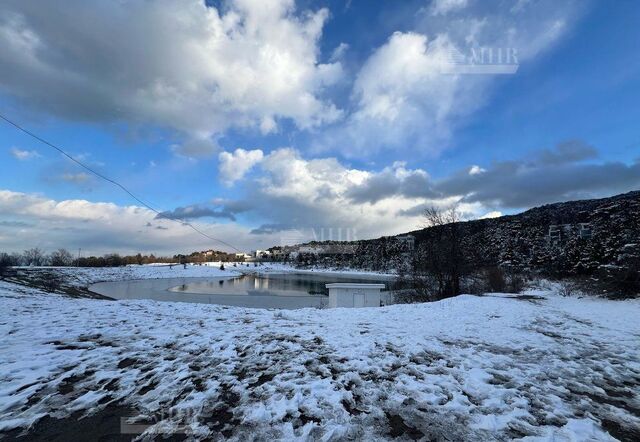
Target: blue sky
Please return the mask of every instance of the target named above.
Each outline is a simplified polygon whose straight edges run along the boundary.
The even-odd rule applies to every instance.
[[[166,218],[185,219],[244,250],[327,236],[328,229],[349,231],[353,237],[364,238],[413,230],[420,224],[420,209],[432,205],[444,207],[457,203],[468,219],[517,212],[535,205],[578,198],[600,197],[640,188],[640,135],[637,128],[640,97],[640,57],[636,57],[640,9],[635,2],[427,0],[400,2],[339,2],[230,0],[223,2],[133,1],[120,4],[73,1],[58,9],[35,1],[6,1],[0,8],[0,107],[2,114],[32,130],[164,211]],[[203,238],[178,223],[157,218],[116,187],[94,177],[35,140],[0,123],[0,249],[82,247],[90,254],[110,251],[169,253],[224,246]],[[451,53],[467,55],[481,48],[509,48],[517,53],[517,72],[508,75],[453,71]]]

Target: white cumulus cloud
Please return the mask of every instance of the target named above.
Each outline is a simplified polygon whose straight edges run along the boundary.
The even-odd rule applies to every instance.
[[[254,176],[249,180],[256,184],[243,198],[234,202],[249,220],[255,220],[262,225],[253,231],[275,233],[292,228],[310,234],[321,232],[347,232],[359,238],[368,238],[413,230],[420,225],[421,211],[408,212],[417,205],[452,204],[432,191],[429,175],[422,169],[409,169],[401,161],[379,171],[369,171],[351,167],[332,157],[309,159],[296,149],[286,147],[274,150],[263,158],[256,166]],[[466,213],[480,213],[480,204],[463,204]],[[227,206],[228,202],[224,204],[227,211],[233,211],[233,206]],[[306,240],[314,239],[307,235]]]
[[[241,179],[258,163],[262,160],[264,156],[262,150],[258,149],[252,150],[247,150],[240,148],[231,153],[226,151],[219,154],[219,177],[222,182],[229,186]]]
[[[233,251],[219,242],[205,238],[187,226],[165,219],[157,219],[155,212],[139,206],[120,206],[113,203],[82,200],[54,200],[40,195],[0,189],[0,211],[5,219],[14,220],[5,223],[3,227],[7,234],[0,235],[0,250],[10,252],[37,246],[49,252],[61,247],[72,249],[83,248],[83,255],[111,253],[141,253],[167,254],[182,253],[209,248]],[[231,223],[195,223],[200,230],[213,237],[222,239],[242,250],[249,250],[257,245],[256,236],[250,234],[250,229]],[[278,243],[278,236],[265,235],[263,248]]]
[[[60,117],[84,121],[142,123],[171,128],[195,140],[215,137],[230,128],[257,128],[265,133],[275,131],[279,119],[289,119],[302,129],[337,120],[341,113],[331,102],[323,97],[325,89],[343,76],[340,61],[322,63],[318,58],[318,47],[324,25],[329,15],[328,10],[298,11],[293,0],[230,0],[221,7],[206,6],[203,0],[173,0],[114,2],[67,1],[64,6],[32,0],[6,0],[0,6],[0,91],[39,111],[46,111]],[[202,144],[187,143],[180,153],[200,155],[213,151]]]
[[[551,49],[578,19],[585,7],[586,2],[543,0],[527,3],[516,9],[505,7],[500,3],[457,0],[438,0],[430,3],[417,14],[417,22],[412,30],[392,33],[384,44],[375,49],[358,70],[353,85],[350,106],[342,124],[334,126],[315,142],[313,148],[317,152],[339,149],[347,157],[360,157],[374,155],[384,150],[391,151],[405,150],[416,156],[431,157],[447,148],[455,129],[464,123],[466,117],[477,111],[487,103],[497,76],[493,74],[481,74],[481,69],[464,70],[471,60],[481,63],[477,54],[485,54],[485,62],[495,61],[499,52],[513,64],[533,63],[539,55]],[[517,71],[517,69],[505,69],[504,73]],[[493,61],[486,54],[493,54]]]
[[[344,126],[331,135],[327,143],[331,145],[349,145],[346,155],[357,155],[369,153],[384,149],[396,149],[400,144],[407,148],[415,148],[417,144],[428,153],[435,154],[442,149],[442,142],[450,135],[451,121],[455,116],[469,113],[478,107],[476,79],[470,78],[463,82],[460,75],[446,73],[451,64],[451,53],[455,47],[446,35],[441,35],[430,41],[425,35],[413,32],[396,32],[370,56],[358,73],[354,83],[352,96],[355,106]]]

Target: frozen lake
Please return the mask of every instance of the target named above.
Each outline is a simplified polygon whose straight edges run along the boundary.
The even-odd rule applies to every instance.
[[[116,299],[151,299],[159,301],[205,303],[244,307],[293,309],[309,307],[325,307],[328,301],[325,284],[339,282],[364,283],[380,282],[389,285],[393,282],[393,278],[381,276],[356,276],[336,274],[279,273],[281,274],[248,274],[235,277],[197,278],[176,278],[139,280],[97,283],[90,287],[91,291]]]

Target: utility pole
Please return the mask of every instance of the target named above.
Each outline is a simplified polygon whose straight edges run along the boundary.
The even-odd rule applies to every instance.
[[[79,262],[81,254],[81,248],[79,248],[78,251],[78,256],[76,264],[76,267],[79,267]]]

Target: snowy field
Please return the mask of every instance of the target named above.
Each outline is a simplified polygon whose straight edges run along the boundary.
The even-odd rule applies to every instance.
[[[132,265],[121,267],[88,268],[84,267],[79,268],[73,267],[17,267],[17,269],[28,272],[55,272],[63,276],[64,281],[72,285],[86,287],[96,282],[164,278],[233,276],[238,274],[240,270],[250,270],[246,266],[235,267],[231,264],[227,265],[224,271],[220,270],[218,266],[207,266],[187,265],[185,269],[180,263],[170,266],[166,263],[156,265]]]
[[[83,431],[97,431],[95,416],[127,417],[127,432],[144,431],[143,438],[160,433],[191,434],[199,438],[247,440],[386,440],[394,438],[436,440],[640,440],[640,303],[558,297],[548,292],[543,300],[465,296],[435,303],[367,309],[303,310],[290,311],[256,310],[198,304],[72,299],[0,281],[0,429],[9,439],[27,433],[27,437],[47,437],[47,431],[74,431],[74,424],[86,422]],[[78,283],[157,276],[166,270],[133,269],[126,277],[121,269],[81,271],[69,269]],[[192,271],[211,271],[220,276],[220,270],[211,268]]]

